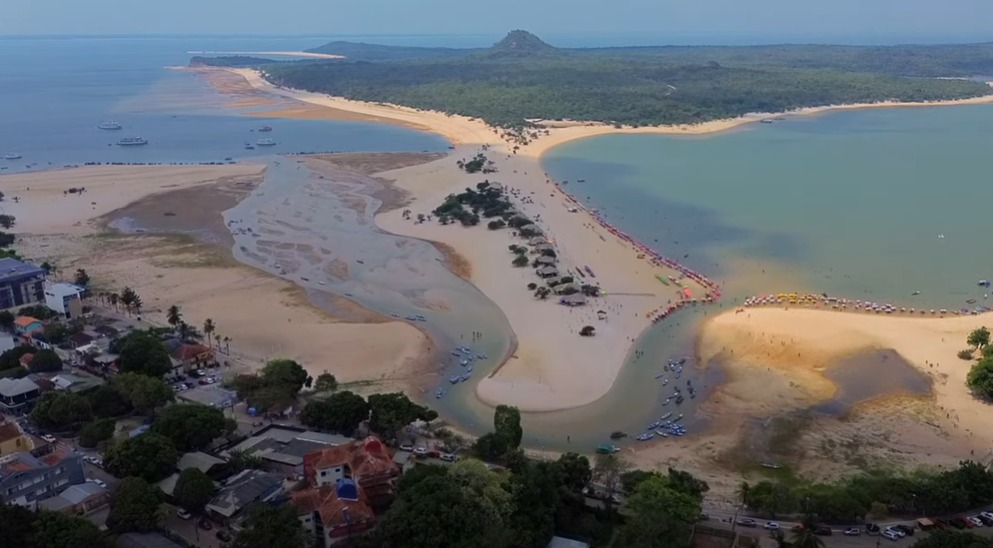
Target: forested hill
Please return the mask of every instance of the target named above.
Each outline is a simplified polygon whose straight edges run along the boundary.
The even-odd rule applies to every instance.
[[[993,93],[993,89],[981,82],[933,78],[937,76],[993,75],[993,44],[880,47],[820,46],[685,47],[581,49],[558,49],[525,31],[515,31],[489,49],[414,48],[335,42],[314,50],[345,55],[345,60],[263,64],[266,77],[276,84],[360,100],[393,103],[481,118],[496,126],[517,126],[533,118],[585,120],[627,125],[694,123],[758,112],[776,112],[821,105],[886,101],[929,101],[965,98]]]

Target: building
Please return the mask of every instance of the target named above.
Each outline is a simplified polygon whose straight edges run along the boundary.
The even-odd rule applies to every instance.
[[[213,350],[200,344],[193,344],[184,342],[177,339],[169,339],[163,343],[170,356],[173,365],[173,369],[179,369],[187,373],[199,369],[212,366],[216,364]]]
[[[60,494],[71,486],[85,483],[82,456],[74,453],[67,455],[52,453],[39,458],[27,452],[22,452],[0,458],[0,502],[7,504],[16,504],[34,507],[36,502]]]
[[[270,502],[283,492],[283,479],[282,475],[255,470],[245,470],[228,479],[218,493],[206,506],[206,512],[214,519],[226,525],[240,517],[243,510],[253,503],[262,502]]]
[[[85,288],[73,284],[65,283],[54,283],[44,286],[44,292],[45,304],[50,309],[67,318],[74,318],[82,315],[82,299],[86,292]]]
[[[227,458],[231,453],[238,452],[248,455],[260,457],[266,465],[267,471],[279,473],[288,478],[304,476],[304,460],[305,456],[325,448],[350,444],[354,442],[352,438],[331,434],[309,431],[304,429],[277,425],[272,425],[261,430],[221,455]]]
[[[196,468],[210,477],[215,480],[219,479],[228,473],[229,468],[224,460],[202,452],[192,452],[182,455],[176,465],[177,472],[166,478],[160,481],[156,484],[165,494],[171,496],[174,490],[180,474],[184,470],[188,468]]]
[[[91,482],[86,482],[71,486],[58,495],[39,501],[37,507],[52,511],[58,511],[75,514],[85,514],[104,506],[109,502],[110,496],[106,488]]]
[[[386,447],[376,436],[370,436],[363,440],[355,441],[346,445],[325,448],[304,457],[304,472],[309,485],[320,487],[331,485],[337,485],[339,480],[346,479],[355,480],[364,496],[364,501],[373,509],[383,509],[394,499],[395,479],[399,474],[399,469]]]
[[[33,443],[16,422],[12,421],[7,421],[0,415],[0,457],[23,451],[31,451],[34,447]]]
[[[45,271],[40,267],[11,258],[2,258],[0,262],[0,309],[8,309],[26,306],[45,302],[44,289]]]
[[[28,412],[35,400],[37,400],[40,394],[40,388],[36,383],[26,378],[17,379],[3,378],[0,381],[0,412],[7,414],[22,414]]]
[[[15,320],[14,325],[16,333],[17,333],[23,337],[27,337],[33,333],[43,331],[43,322],[39,319],[28,316],[18,316]]]
[[[307,489],[293,494],[291,503],[297,510],[299,519],[304,529],[310,533],[315,540],[320,539],[325,548],[349,540],[351,537],[365,533],[375,525],[375,514],[363,501],[357,485],[352,480],[342,479],[335,485]]]

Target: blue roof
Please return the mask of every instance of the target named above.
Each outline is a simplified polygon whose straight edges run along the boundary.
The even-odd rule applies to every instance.
[[[0,282],[26,277],[44,275],[45,271],[41,268],[33,264],[27,263],[11,258],[2,258],[0,261]]]

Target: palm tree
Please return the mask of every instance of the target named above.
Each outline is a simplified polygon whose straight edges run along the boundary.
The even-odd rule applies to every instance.
[[[814,533],[817,526],[812,515],[806,514],[803,517],[801,527],[797,528],[792,531],[792,546],[795,548],[824,548],[825,544],[823,540]]]
[[[140,296],[135,293],[132,305],[134,309],[136,314],[140,315],[143,304]]]
[[[168,308],[167,313],[167,321],[175,330],[182,322],[182,314],[179,306],[174,304]]]
[[[137,295],[134,290],[129,287],[125,287],[120,294],[119,299],[124,308],[127,312],[130,317],[131,311],[137,297]]]
[[[226,349],[225,352],[226,354],[230,355],[230,344],[231,338],[225,335],[224,340]]]
[[[213,348],[212,347],[211,339],[216,327],[212,319],[209,318],[204,321],[203,327],[203,332],[207,335],[209,347]]]
[[[189,325],[185,321],[180,321],[176,329],[177,333],[178,333],[181,340],[185,340],[189,337],[191,329]]]
[[[112,305],[115,311],[117,310],[118,301],[120,296],[116,293],[111,292],[108,296],[109,303]]]
[[[742,481],[738,488],[736,489],[736,493],[739,498],[739,502],[741,506],[748,506],[748,497],[750,490],[750,486],[748,482]]]

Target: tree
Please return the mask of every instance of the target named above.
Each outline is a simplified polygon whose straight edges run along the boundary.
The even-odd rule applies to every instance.
[[[535,292],[535,296],[539,299],[544,300],[550,295],[551,291],[548,287],[539,287]]]
[[[98,527],[84,518],[60,512],[41,511],[34,522],[34,532],[31,536],[32,543],[28,546],[50,548],[104,548],[109,546]],[[6,528],[4,530],[4,541],[8,540]],[[17,543],[11,546],[19,546]]]
[[[746,507],[761,513],[769,514],[773,516],[790,512],[796,509],[797,501],[796,497],[789,487],[779,482],[764,480],[748,487],[746,494]]]
[[[338,388],[338,383],[335,376],[325,370],[325,371],[318,376],[315,382],[314,387],[315,391],[318,392],[334,391]]]
[[[938,529],[919,539],[910,548],[993,548],[993,539],[968,532],[957,531],[949,529]]]
[[[513,266],[518,267],[523,267],[528,265],[529,261],[527,257],[523,255],[516,255],[512,262]]]
[[[112,384],[133,408],[140,413],[146,414],[174,399],[174,392],[162,379],[151,377],[137,373],[129,372],[119,374],[112,380]]]
[[[86,448],[95,448],[99,442],[112,438],[115,430],[115,419],[105,418],[107,419],[99,419],[86,424],[80,431],[79,440],[79,446]]]
[[[291,398],[295,398],[303,387],[308,377],[306,370],[296,361],[287,359],[277,359],[268,362],[263,368],[260,375],[263,383],[269,386],[279,387],[282,390]]]
[[[368,418],[370,409],[369,404],[360,396],[348,391],[342,391],[333,394],[325,400],[314,400],[309,402],[301,412],[300,420],[303,424],[320,429],[338,432],[349,435],[358,427],[360,423]]]
[[[216,492],[214,481],[198,468],[191,467],[183,470],[180,474],[174,489],[173,496],[177,504],[191,513],[200,513]]]
[[[806,514],[803,518],[800,528],[794,529],[791,534],[792,538],[791,546],[794,548],[823,548],[825,545],[824,541],[813,532],[816,530],[816,524],[810,515]]]
[[[577,493],[587,486],[592,478],[592,472],[588,458],[585,456],[574,453],[563,453],[556,462],[560,470],[562,482],[562,485],[568,489]]]
[[[985,327],[981,327],[971,332],[967,339],[967,344],[976,348],[982,348],[986,346],[990,343],[990,331]]]
[[[172,369],[170,357],[162,341],[152,333],[145,331],[135,331],[124,337],[121,341],[119,357],[120,372],[134,372],[153,377],[162,377]]]
[[[151,431],[159,434],[169,439],[178,451],[183,452],[196,451],[204,448],[212,441],[224,433],[226,424],[222,410],[209,406],[197,404],[179,404],[166,407],[157,416],[152,424]]]
[[[134,532],[147,532],[155,530],[158,524],[158,511],[162,502],[159,489],[140,477],[125,477],[118,486],[111,501],[110,511],[106,523],[109,529],[117,533]]]
[[[487,225],[490,230],[497,230],[506,227],[506,222],[501,219],[497,219],[492,221],[489,221]]]
[[[668,471],[667,483],[670,488],[687,495],[701,503],[703,499],[703,494],[709,491],[709,486],[706,481],[698,479],[689,473],[684,471],[677,470],[670,467]]]
[[[77,428],[82,424],[92,419],[92,410],[87,399],[78,394],[58,392],[48,392],[37,401],[31,415],[33,421],[41,428],[52,430],[72,430]]]
[[[51,274],[54,270],[55,269],[54,265],[50,262],[48,261],[44,261],[40,266],[45,272],[46,276]]]
[[[595,328],[589,325],[585,325],[587,326],[582,327],[579,333],[580,337],[581,336],[587,337],[595,335]]]
[[[85,269],[80,268],[76,270],[75,274],[74,279],[75,284],[82,287],[86,288],[91,280]]]
[[[105,469],[116,477],[121,478],[129,476],[139,477],[151,483],[157,482],[171,474],[179,457],[178,453],[169,438],[153,432],[149,432],[133,438],[128,439],[116,445],[108,450],[105,456]]]
[[[593,476],[596,481],[603,486],[606,492],[607,496],[605,503],[609,508],[612,504],[612,496],[616,494],[620,485],[620,479],[623,473],[629,466],[627,462],[616,454],[597,454],[595,458],[595,464],[593,470]]]
[[[91,391],[86,392],[86,398],[90,403],[94,415],[101,418],[118,417],[131,411],[132,407],[127,398],[112,384],[105,384],[97,387]],[[123,373],[117,376],[127,375],[127,373]]]
[[[14,326],[15,318],[14,314],[8,310],[0,311],[0,328],[9,331],[13,330]]]
[[[169,307],[166,314],[167,323],[175,329],[182,323],[182,317],[181,308],[177,305],[174,304]]]
[[[212,347],[212,336],[216,329],[216,326],[211,318],[209,318],[204,321],[203,328],[203,333],[207,336],[208,340],[208,344],[211,349]]]
[[[513,498],[513,510],[508,520],[508,528],[514,533],[513,546],[523,547],[544,548],[549,545],[555,531],[555,513],[560,502],[559,489],[561,479],[560,468],[553,463],[528,461],[522,471],[513,475],[510,482],[510,491]]]
[[[41,349],[35,352],[28,365],[29,370],[34,373],[61,371],[63,367],[63,363],[60,357],[52,349]]]
[[[653,477],[663,477],[658,471],[648,471],[637,469],[623,472],[620,477],[620,483],[622,488],[625,493],[629,494],[633,493],[637,486],[646,480]]]
[[[244,527],[238,533],[233,541],[232,548],[297,548],[310,545],[294,508],[290,504],[277,507],[266,504],[258,504],[250,508],[250,516],[244,523]]]
[[[984,397],[989,398],[993,398],[993,358],[986,357],[973,365],[967,376],[967,385],[971,390]]]
[[[437,413],[424,406],[419,405],[413,402],[403,393],[390,393],[388,394],[373,394],[369,396],[368,403],[370,410],[370,422],[369,426],[372,431],[384,436],[394,437],[397,432],[416,420],[430,421],[437,418]]]
[[[230,453],[229,465],[231,466],[232,470],[236,472],[248,469],[263,470],[266,468],[265,462],[261,456],[242,451],[232,450]]]
[[[0,369],[7,369],[20,366],[20,359],[26,354],[32,353],[36,350],[30,345],[22,344],[3,352],[0,356]]]
[[[503,440],[507,449],[510,450],[517,449],[520,445],[523,435],[520,413],[517,407],[502,405],[498,405],[495,410],[494,417],[494,430],[496,435]]]
[[[0,225],[5,229],[9,229],[13,227],[16,223],[16,219],[14,216],[6,214],[0,214]],[[3,194],[4,193],[0,192],[0,201],[4,200],[3,199]]]
[[[628,517],[621,531],[622,545],[666,548],[686,546],[690,536],[690,530],[700,513],[700,503],[690,496],[671,488],[666,480],[660,477],[650,477],[637,486],[633,494],[628,499]]]
[[[0,504],[0,531],[3,531],[3,536],[4,542],[10,546],[23,546],[27,547],[32,546],[30,538],[34,530],[35,521],[37,517],[35,513],[22,506],[14,504]]]

